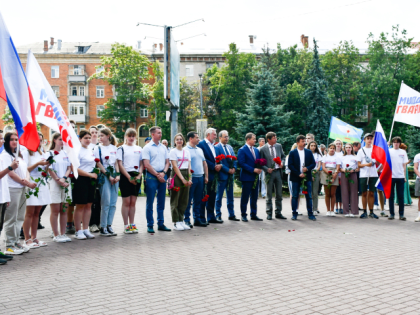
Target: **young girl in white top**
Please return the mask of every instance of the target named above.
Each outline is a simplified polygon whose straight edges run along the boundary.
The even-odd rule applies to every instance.
[[[335,154],[336,150],[336,145],[332,142],[328,147],[328,153],[323,157],[322,162],[321,184],[323,184],[325,193],[325,199],[327,210],[326,216],[335,216],[334,209],[336,194],[336,190],[339,184],[338,181],[338,175],[340,164],[341,159]]]
[[[312,154],[313,152],[314,159],[316,163],[316,167],[312,170],[313,174],[312,179],[313,179],[312,188],[313,210],[314,215],[315,215],[319,214],[318,203],[318,193],[320,182],[320,176],[319,172],[322,162],[322,156],[318,148],[317,142],[315,141],[310,141],[307,146],[307,149],[311,150]]]
[[[341,159],[341,165],[340,169],[342,173],[341,180],[342,199],[343,201],[344,213],[346,217],[353,217],[358,216],[359,212],[358,207],[358,185],[357,172],[359,171],[357,158],[353,152],[353,147],[351,143],[347,143],[345,146],[345,151],[344,155]],[[348,178],[345,176],[345,172],[349,172]],[[349,210],[349,205],[350,205],[351,214]]]
[[[78,158],[80,164],[77,170],[78,176],[74,184],[73,191],[73,200],[76,205],[74,216],[74,223],[76,231],[75,235],[76,239],[83,240],[87,238],[91,239],[95,237],[89,230],[89,224],[91,213],[91,206],[94,200],[96,183],[92,186],[92,182],[96,182],[97,174],[93,172],[96,165],[95,157],[92,150],[88,148],[91,141],[91,136],[90,132],[86,130],[82,130],[79,134],[79,138],[82,146],[80,150]],[[83,225],[83,231],[81,228],[81,221]]]
[[[40,210],[45,205],[49,205],[51,202],[47,181],[48,181],[48,168],[50,164],[46,159],[41,149],[43,141],[43,136],[41,132],[38,132],[40,143],[37,151],[34,152],[29,150],[28,163],[28,170],[30,173],[31,181],[37,185],[35,189],[28,191],[29,197],[26,201],[26,210],[25,219],[23,225],[23,230],[25,238],[25,244],[30,248],[36,248],[48,245],[45,242],[37,240],[37,233]],[[34,182],[38,179],[38,183]],[[34,196],[36,192],[38,196]]]
[[[100,235],[105,236],[113,236],[117,235],[112,228],[112,224],[116,209],[116,204],[118,197],[118,190],[120,178],[119,167],[117,161],[117,156],[116,139],[108,128],[104,128],[99,131],[100,143],[102,143],[94,148],[94,152],[95,158],[100,160],[97,164],[104,178],[104,182],[100,187],[101,200]]]
[[[190,230],[190,227],[184,223],[184,214],[189,198],[189,189],[192,184],[191,171],[191,160],[189,150],[185,148],[186,142],[182,134],[178,133],[174,139],[176,147],[170,151],[169,158],[172,165],[172,170],[171,177],[175,177],[174,184],[174,188],[172,189],[170,202],[171,206],[172,221],[174,222],[174,230]]]
[[[68,178],[71,172],[71,164],[68,156],[65,150],[63,150],[63,141],[60,133],[55,133],[51,143],[50,150],[47,154],[47,158],[52,156],[54,161],[51,165],[49,171],[51,177],[50,184],[51,207],[50,221],[54,236],[53,241],[62,243],[71,241],[71,239],[65,235],[68,205],[72,201],[71,194],[71,186],[70,179]],[[58,217],[60,224],[60,228],[58,228]]]
[[[124,223],[124,233],[126,234],[139,233],[134,220],[136,209],[136,201],[140,190],[142,173],[143,173],[142,151],[141,147],[135,145],[137,134],[136,130],[132,128],[128,128],[125,133],[125,144],[119,147],[117,151],[117,159],[119,168],[121,175],[121,180],[119,186],[122,199],[122,206],[121,211]]]
[[[29,251],[29,247],[26,246],[19,243],[19,236],[22,225],[24,221],[26,204],[25,188],[28,187],[32,189],[36,187],[35,183],[29,181],[29,173],[27,168],[27,164],[19,151],[19,156],[17,156],[18,137],[16,132],[8,132],[5,136],[4,150],[2,153],[3,160],[6,165],[10,165],[16,159],[19,163],[19,167],[12,172],[8,172],[8,183],[10,195],[10,203],[5,214],[4,221],[4,226],[7,252],[12,255],[15,250],[20,253]]]
[[[337,186],[336,193],[336,208],[335,213],[337,214],[341,214],[343,213],[342,202],[342,198],[340,182],[341,178],[341,174],[339,171],[338,175],[339,181],[339,185]],[[335,143],[336,147],[336,151],[335,154],[340,158],[344,155],[343,150],[343,144],[341,140],[340,139],[336,139],[334,143]]]

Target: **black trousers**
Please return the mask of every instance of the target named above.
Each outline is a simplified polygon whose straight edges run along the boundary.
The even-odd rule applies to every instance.
[[[95,198],[91,208],[91,216],[89,224],[89,226],[97,225],[99,228],[100,224],[101,206],[101,200],[99,188],[96,188]]]

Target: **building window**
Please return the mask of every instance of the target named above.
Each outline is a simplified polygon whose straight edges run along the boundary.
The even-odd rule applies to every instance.
[[[147,126],[143,125],[139,128],[139,137],[148,137],[149,135],[149,130],[145,127]]]
[[[362,108],[358,110],[358,112],[357,116],[362,117],[368,117],[368,105],[363,105],[363,107]]]
[[[186,76],[194,76],[194,66],[192,65],[186,65]]]
[[[214,62],[212,63],[206,63],[206,69],[208,69],[212,68],[215,63],[218,68],[219,66],[218,62]]]
[[[79,96],[85,96],[85,87],[83,86],[79,86]]]
[[[69,66],[70,70],[70,75],[82,75],[86,74],[84,72],[84,65],[71,65]]]
[[[59,90],[59,86],[52,86],[52,90],[53,90],[57,98],[58,97],[60,96]]]
[[[148,110],[146,109],[140,109],[140,117],[143,118],[147,118],[148,116]]]
[[[104,86],[97,86],[96,89],[96,97],[99,98],[104,98]]]
[[[71,89],[71,95],[73,96],[77,96],[77,86],[73,86]]]
[[[96,109],[97,117],[99,118],[101,117],[101,113],[105,108],[105,106],[103,105],[97,105],[97,111]]]
[[[70,115],[84,115],[85,113],[85,105],[83,104],[70,104]]]
[[[85,130],[85,125],[80,125],[79,128],[79,132],[83,130]]]
[[[74,65],[76,66],[73,66],[73,74],[76,75],[80,75],[81,70],[79,66],[78,65]]]
[[[51,66],[51,78],[59,78],[59,66]]]

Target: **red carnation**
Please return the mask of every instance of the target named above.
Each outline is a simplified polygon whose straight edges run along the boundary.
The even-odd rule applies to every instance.
[[[134,166],[134,169],[138,169],[139,167],[138,166]]]
[[[209,197],[209,195],[205,195],[203,199],[202,198],[202,202],[207,202]]]
[[[349,166],[349,164],[346,164],[347,169]]]
[[[180,190],[180,187],[176,186],[175,187],[174,185],[173,190],[177,192]]]
[[[236,156],[232,156],[231,159],[236,161],[237,159],[237,157]]]
[[[46,172],[42,172],[41,174],[43,177],[47,177],[47,173]]]
[[[95,160],[93,160],[97,163],[101,161],[100,160],[99,158],[95,158]]]
[[[328,170],[328,174],[330,174],[331,176],[332,172],[331,169],[329,172]]]
[[[190,169],[192,170],[190,170],[191,174],[194,173],[194,170]]]
[[[105,159],[108,160],[109,158],[109,156],[105,156]]]
[[[306,191],[302,191],[303,194],[306,195],[309,193]]]
[[[74,174],[69,174],[68,178],[69,177],[70,178],[74,178]]]
[[[54,151],[54,155],[58,155],[60,153],[58,151]]]

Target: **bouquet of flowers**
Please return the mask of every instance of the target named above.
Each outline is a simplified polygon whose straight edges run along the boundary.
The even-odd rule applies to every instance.
[[[218,186],[219,174],[220,173],[216,172],[212,185],[211,189],[215,192]],[[221,164],[221,161],[225,159],[227,157],[223,154],[219,154],[221,155],[216,156],[215,161],[216,159],[216,164]]]
[[[327,182],[327,186],[328,190],[332,185],[333,179],[333,172],[334,171],[330,170],[329,169],[326,181]]]
[[[265,159],[256,159],[255,163],[255,167],[258,169],[263,169],[261,168],[264,168],[262,167],[267,165],[267,160]],[[257,184],[258,180],[259,177],[257,175],[254,181],[253,188],[254,189],[255,189]]]
[[[302,179],[301,186],[300,185],[302,192],[302,194],[306,195],[308,194],[307,187],[307,183],[306,185],[307,180],[307,176],[305,172],[304,174],[303,172],[304,176]],[[302,168],[303,168],[306,166],[303,164]]]
[[[42,169],[44,168],[38,167],[38,171],[42,172],[41,173],[41,177],[34,179],[31,175],[31,180],[36,183],[37,183],[37,186],[33,189],[28,190],[25,194],[26,199],[31,198],[29,197],[33,195],[38,198],[39,196],[39,189],[40,185],[44,185],[45,186],[48,181],[48,180],[50,177],[47,170]]]
[[[136,179],[136,177],[140,174],[137,170],[140,168],[138,166],[134,166],[134,169],[137,171],[134,171],[134,176],[135,174],[134,178],[133,176],[130,177],[130,181],[136,180],[137,183],[141,183],[141,179]]]
[[[233,155],[227,155],[226,158],[230,160],[228,160],[229,164],[229,169],[234,168],[234,161],[238,160],[237,159],[237,157]],[[229,190],[234,181],[234,174],[229,174],[228,178],[227,189]]]
[[[354,169],[348,167],[351,165],[347,164],[346,165],[345,171],[344,174],[345,172],[345,177],[347,178],[349,183],[353,184],[355,182],[351,179],[349,179],[350,173],[351,175],[350,171]]]
[[[110,176],[114,178],[121,175],[120,174],[119,172],[115,172],[115,170],[113,166],[109,165],[108,165],[106,169],[106,173],[105,173],[107,177],[111,177]],[[105,160],[107,161],[109,160],[109,156],[105,156]]]
[[[275,169],[275,167],[276,163],[280,167],[282,166],[282,162],[280,157],[277,157],[273,159],[274,164],[273,169]],[[270,181],[271,175],[270,173],[267,173],[265,179],[266,185]]]

